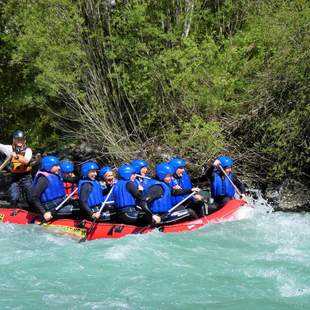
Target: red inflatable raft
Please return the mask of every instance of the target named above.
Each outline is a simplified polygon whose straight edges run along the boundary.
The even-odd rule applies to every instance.
[[[106,223],[100,223],[96,224],[95,228],[89,235],[87,232],[93,222],[85,220],[61,219],[51,221],[47,224],[43,224],[42,227],[61,233],[83,238],[87,236],[86,240],[93,240],[101,238],[119,238],[131,234],[145,234],[157,228],[147,227],[140,227],[122,224]],[[235,199],[230,201],[221,209],[211,214],[199,219],[180,223],[172,225],[167,225],[158,227],[158,230],[165,233],[172,233],[196,230],[212,222],[220,222],[231,219],[234,214],[239,208],[246,203],[242,200]],[[0,208],[0,222],[18,224],[28,224],[39,223],[39,215],[20,209],[16,209]]]

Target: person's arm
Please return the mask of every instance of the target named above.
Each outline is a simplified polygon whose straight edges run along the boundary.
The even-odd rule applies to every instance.
[[[133,181],[129,181],[128,183],[127,181],[126,187],[129,192],[134,197],[136,201],[140,201],[142,197],[142,194],[141,193],[136,186],[136,185]]]
[[[89,208],[88,203],[88,199],[90,194],[92,190],[92,184],[90,183],[84,183],[81,188],[80,194],[79,197],[80,201],[80,205],[81,209],[82,209],[91,217],[92,217],[93,213],[91,209]]]
[[[148,205],[154,201],[154,200],[159,198],[163,196],[164,195],[164,191],[162,187],[158,184],[151,186],[148,190],[147,194],[144,197],[144,199]]]
[[[233,174],[232,178],[232,182],[234,183],[241,193],[241,194],[245,194],[245,186],[243,182],[234,174]]]
[[[36,209],[43,215],[47,212],[43,205],[41,203],[40,198],[41,194],[45,191],[48,186],[48,181],[46,177],[44,176],[40,176],[37,181],[33,189],[33,203]]]
[[[137,188],[134,182],[130,181],[126,184],[126,186],[127,190],[131,193],[134,198],[135,198],[136,202],[149,217],[153,216],[153,214],[148,207],[146,202],[140,191]]]
[[[6,157],[10,157],[12,155],[13,149],[12,151],[12,147],[13,146],[9,145],[0,144],[0,152],[6,155]]]
[[[191,194],[193,191],[190,189],[177,189],[173,188],[171,191],[171,193],[173,196],[177,196]]]
[[[12,156],[21,163],[25,165],[27,165],[30,161],[32,158],[32,150],[29,148],[27,148],[25,152],[25,155],[19,154],[15,152],[12,152]]]

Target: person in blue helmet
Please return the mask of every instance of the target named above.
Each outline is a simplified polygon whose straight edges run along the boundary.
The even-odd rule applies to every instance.
[[[103,196],[105,200],[110,191],[113,186],[117,183],[117,179],[115,177],[113,170],[113,168],[109,166],[103,166],[99,171],[99,181],[101,185]],[[111,214],[116,214],[116,212],[114,202],[114,197],[113,192],[112,192],[107,201],[106,209],[110,211]]]
[[[170,164],[166,163],[159,163],[155,168],[156,180],[152,180],[144,195],[145,200],[149,207],[152,213],[157,214],[161,219],[161,224],[171,224],[181,220],[193,220],[198,218],[197,214],[190,208],[186,208],[184,204],[179,206],[173,211],[169,212],[173,206],[172,201],[172,195],[182,195],[183,199],[196,190],[191,188],[192,189],[171,188],[170,184],[173,178],[174,168]]]
[[[64,183],[66,194],[69,195],[77,188],[78,177],[74,174],[74,164],[70,161],[61,161],[60,164],[61,172],[64,179]],[[77,195],[73,198],[76,199],[78,198],[78,195]]]
[[[148,162],[142,159],[136,159],[132,161],[131,164],[135,171],[136,175],[136,177],[135,182],[137,186],[139,191],[143,192],[148,185],[148,181],[149,182],[151,178],[147,176],[148,168],[149,165]]]
[[[151,225],[160,222],[160,218],[152,213],[149,209],[141,194],[136,186],[134,182],[135,178],[135,170],[130,164],[126,164],[119,167],[118,172],[118,181],[115,186],[114,191],[114,200],[118,215],[118,221],[125,224],[134,225],[144,225],[146,224]]]
[[[116,182],[117,184],[117,180],[115,177],[113,170],[113,168],[109,166],[103,166],[99,171],[99,179],[103,192],[104,195],[107,195],[109,191]]]
[[[78,178],[74,173],[74,164],[70,161],[61,161],[60,166],[62,175],[64,180],[64,184],[65,190],[67,196],[71,195],[71,193],[75,191],[75,195],[74,193],[69,201],[74,204],[77,208],[79,206],[79,202],[78,199],[79,199],[77,191],[77,186]]]
[[[32,177],[31,173],[32,167],[31,163],[32,159],[32,149],[26,146],[26,136],[24,132],[20,130],[16,130],[13,134],[13,140],[11,145],[0,144],[0,152],[5,154],[8,160],[10,160],[10,171],[12,176],[11,183],[9,190],[9,194],[11,205],[11,207],[16,208],[18,203],[24,195],[30,208],[32,207]]]
[[[175,189],[191,190],[192,188],[198,193],[200,189],[196,187],[193,188],[191,179],[189,175],[185,169],[186,163],[184,159],[178,158],[172,158],[169,163],[173,168],[174,171],[172,180],[170,186]],[[186,203],[188,207],[195,211],[198,217],[202,217],[202,216],[206,215],[205,204],[204,206],[203,198],[200,194],[196,194],[195,196]],[[185,195],[178,195],[172,194],[172,204],[176,204],[184,199]]]
[[[234,198],[235,194],[235,188],[228,179],[229,178],[232,182],[239,190],[241,194],[241,198],[245,197],[245,187],[242,181],[233,173],[232,174],[233,161],[231,157],[224,155],[219,155],[216,159],[211,167],[207,171],[205,175],[197,179],[200,182],[206,181],[210,181],[211,185],[211,196],[215,202],[209,205],[209,213],[213,212],[221,208],[230,200]],[[225,173],[221,170],[224,169]]]
[[[80,200],[80,207],[82,211],[86,214],[87,218],[94,220],[105,221],[110,221],[112,215],[106,204],[101,213],[99,212],[103,202],[105,201],[102,191],[101,183],[97,180],[97,176],[99,168],[96,162],[85,162],[81,167],[81,178],[78,184],[78,192]]]
[[[41,163],[41,169],[37,173],[33,181],[33,203],[36,208],[42,215],[45,221],[49,221],[56,217],[66,217],[72,215],[73,206],[67,201],[60,210],[56,211],[56,209],[64,200],[66,196],[63,180],[61,173],[60,162],[58,158],[54,156],[49,155],[42,158]]]

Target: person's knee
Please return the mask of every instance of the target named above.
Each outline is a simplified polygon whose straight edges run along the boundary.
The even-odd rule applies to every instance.
[[[11,202],[17,202],[19,200],[20,194],[20,189],[17,183],[13,183],[13,185],[12,183],[9,189],[9,194]]]
[[[189,215],[190,218],[193,219],[198,219],[198,215],[196,213],[193,209],[188,209]]]

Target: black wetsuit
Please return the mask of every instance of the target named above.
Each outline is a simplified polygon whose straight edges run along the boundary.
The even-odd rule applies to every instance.
[[[70,203],[70,201],[67,201],[61,209],[57,211],[55,209],[57,206],[48,209],[41,203],[40,198],[41,194],[45,191],[49,184],[47,179],[44,175],[40,175],[42,176],[39,176],[35,185],[33,188],[33,195],[32,200],[35,207],[37,211],[43,215],[47,212],[50,211],[53,215],[53,217],[64,217],[71,216],[72,214],[73,207]],[[64,181],[73,183],[77,181],[77,177],[65,177]]]
[[[153,214],[150,210],[144,198],[141,193],[137,188],[135,183],[132,181],[128,181],[126,185],[127,190],[135,199],[136,203],[139,207],[134,206],[126,208],[120,209],[118,211],[118,221],[125,224],[142,226],[149,225],[153,224],[153,220],[152,218]]]
[[[160,214],[161,218],[162,218],[162,222],[172,223],[173,222],[179,221],[180,219],[187,218],[191,220],[195,219],[199,218],[198,217],[194,211],[195,210],[189,209],[185,209],[184,205],[181,205],[177,208],[176,208],[174,213],[168,213]],[[157,184],[150,187],[147,192],[144,196],[145,202],[149,205],[155,200],[161,198],[164,194],[164,190],[162,186],[158,184]],[[193,192],[191,190],[183,189],[171,189],[171,194],[176,196],[181,195],[185,195],[190,194]],[[184,211],[184,210],[188,211],[185,213],[180,211]],[[178,215],[178,211],[180,215],[179,217]]]
[[[87,216],[86,217],[92,220],[94,220],[93,219],[92,215],[95,213],[100,211],[101,205],[90,208],[88,205],[88,199],[93,187],[93,185],[89,182],[90,183],[86,182],[81,187],[79,198],[81,213]],[[113,206],[106,204],[103,209],[101,213],[101,215],[98,221],[111,221],[115,219],[116,213],[114,206]],[[108,194],[113,186],[109,186],[111,187],[108,187],[102,191],[104,194]]]
[[[196,213],[197,217],[202,217],[206,215],[204,203],[203,201],[196,201],[193,199],[189,199],[183,204],[187,206],[186,207],[191,209]],[[191,189],[180,189],[184,191],[183,194],[181,191],[181,193],[173,191],[172,190],[172,194],[173,196],[184,195],[192,193]],[[183,177],[180,177],[177,175],[175,173],[173,177],[177,180],[179,180]],[[178,181],[178,184],[180,184],[180,181]]]
[[[210,204],[208,208],[209,212],[210,213],[211,213],[223,207],[231,198],[227,196],[218,196],[214,197],[211,197],[214,199],[214,203]],[[206,171],[205,175],[202,176],[194,179],[195,182],[203,182],[207,181],[210,187],[214,180],[214,175],[213,173],[215,169],[218,169],[216,167],[212,166]],[[232,172],[231,179],[231,180],[236,186],[239,190],[241,194],[245,194],[245,186],[241,180],[233,173]]]
[[[106,189],[105,187],[102,191],[103,195],[107,195],[110,191],[113,185],[114,187],[114,184],[107,184],[106,182]]]

